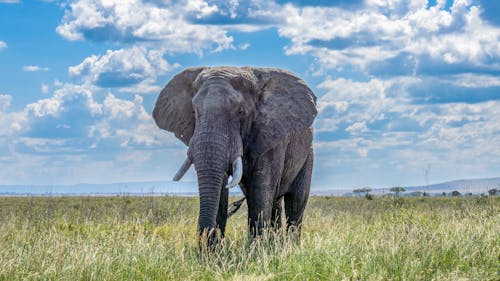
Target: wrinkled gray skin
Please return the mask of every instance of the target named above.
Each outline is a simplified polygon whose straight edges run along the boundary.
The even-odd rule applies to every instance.
[[[243,175],[239,184],[247,198],[249,230],[252,236],[261,234],[264,226],[270,226],[276,229],[281,228],[282,202],[284,197],[287,229],[296,229],[300,234],[300,227],[309,192],[313,162],[312,139],[312,123],[317,113],[315,105],[316,99],[315,95],[301,79],[289,72],[274,68],[232,67],[200,67],[187,69],[178,74],[167,84],[158,97],[153,113],[154,119],[159,127],[174,133],[184,143],[189,147],[187,157],[195,165],[199,186],[200,201],[198,229],[203,241],[213,246],[224,233],[227,219],[228,191],[225,187],[233,169],[232,164],[238,156],[242,157]]]

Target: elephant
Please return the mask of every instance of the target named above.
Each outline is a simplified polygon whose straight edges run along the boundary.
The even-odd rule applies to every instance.
[[[284,200],[287,230],[300,231],[304,210],[309,196],[313,163],[313,150],[312,146],[313,132],[312,124],[317,114],[316,97],[304,81],[291,72],[275,68],[217,66],[187,68],[173,77],[159,94],[152,115],[158,127],[171,132],[188,147],[186,159],[173,179],[178,181],[194,163],[197,176],[200,200],[198,222],[199,240],[211,246],[216,245],[224,236],[228,213],[228,189],[239,185],[247,201],[249,237],[260,236],[266,228],[282,229],[282,201]]]

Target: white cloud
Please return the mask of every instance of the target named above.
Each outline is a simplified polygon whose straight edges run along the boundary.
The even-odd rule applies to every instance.
[[[0,94],[0,137],[11,136],[16,135],[26,129],[27,117],[23,112],[8,112],[12,101],[12,96]]]
[[[52,132],[47,132],[49,138],[50,134],[58,135],[56,131],[65,130],[81,132],[94,146],[98,147],[99,142],[107,142],[111,140],[115,145],[130,146],[156,146],[174,142],[172,137],[167,136],[157,127],[152,118],[146,111],[143,104],[143,98],[136,94],[133,100],[121,99],[108,92],[102,101],[96,100],[95,96],[100,92],[99,88],[88,84],[79,85],[69,84],[62,84],[50,98],[42,99],[25,107],[23,113],[31,124],[49,122],[47,130],[56,130]],[[28,130],[27,136],[33,137]]]
[[[405,110],[409,99],[405,93],[397,91],[401,87],[415,83],[415,78],[396,78],[389,80],[372,79],[366,82],[353,81],[349,79],[340,78],[334,80],[328,79],[318,85],[319,89],[327,90],[318,100],[318,109],[320,113],[315,122],[316,129],[319,131],[328,132],[336,129],[340,127],[345,127],[348,132],[366,131],[366,125],[378,121],[386,119],[388,114],[399,114]]]
[[[49,85],[48,85],[44,83],[42,83],[41,87],[41,91],[44,95],[45,94],[49,93]]]
[[[0,0],[0,3],[5,3],[10,4],[15,3],[19,3],[22,1],[18,0]]]
[[[98,114],[101,110],[100,105],[94,101],[92,91],[96,88],[86,85],[63,84],[61,88],[54,91],[54,94],[49,98],[40,99],[36,102],[26,105],[25,110],[26,113],[37,118],[49,116],[58,117],[62,112],[67,112],[71,108],[66,108],[67,104],[71,105],[71,102],[78,101],[81,97],[85,106],[89,108],[92,114]]]
[[[244,43],[242,44],[241,44],[237,47],[241,50],[245,50],[249,48],[250,46],[250,44],[248,43]]]
[[[500,87],[500,76],[490,75],[479,74],[463,73],[465,74],[454,75],[450,77],[450,80],[457,85],[463,87],[472,88],[495,87]]]
[[[356,122],[345,129],[346,131],[354,135],[366,132],[368,131],[368,129],[365,121],[361,122]]]
[[[213,0],[146,2],[135,0],[124,1],[78,0],[70,5],[61,24],[57,29],[60,34],[70,40],[88,39],[127,42],[159,42],[166,52],[190,52],[202,54],[203,50],[219,51],[233,47],[233,39],[227,32],[234,31],[253,32],[264,28],[277,27],[280,35],[291,40],[291,45],[286,47],[286,54],[310,54],[318,58],[322,68],[342,70],[346,67],[355,67],[370,74],[379,71],[379,64],[392,60],[395,65],[402,59],[399,71],[405,70],[407,74],[432,69],[434,64],[441,64],[441,72],[448,66],[468,66],[478,70],[500,70],[500,63],[492,58],[500,56],[500,46],[497,39],[500,35],[500,28],[491,25],[482,19],[479,4],[471,1],[454,1],[452,8],[447,10],[446,1],[437,1],[436,5],[429,8],[426,0],[400,1],[369,0],[355,7],[339,5],[331,7],[299,7],[289,4],[279,5],[272,1],[253,0],[244,2],[236,1],[217,1]],[[247,45],[241,44],[242,50]]]
[[[160,42],[165,50],[171,52],[189,52],[201,54],[204,49],[227,49],[232,47],[233,38],[227,35],[223,28],[210,25],[199,25],[188,22],[185,18],[191,13],[196,18],[206,17],[218,11],[217,6],[208,4],[203,0],[174,2],[165,2],[158,4],[151,2],[143,2],[138,0],[120,1],[88,0],[79,0],[72,3],[67,11],[61,24],[57,28],[57,32],[69,40],[80,40],[85,39],[107,41],[141,41]]]
[[[438,1],[437,5],[427,9],[427,1],[418,0],[409,2],[369,0],[355,10],[348,10],[341,7],[305,7],[285,6],[286,21],[279,26],[280,35],[291,39],[291,44],[284,49],[287,54],[307,54],[316,57],[320,74],[348,75],[361,72],[362,82],[344,78],[328,78],[316,87],[323,92],[318,99],[319,114],[315,122],[316,139],[317,171],[321,176],[315,177],[318,185],[335,182],[363,185],[418,183],[425,163],[432,163],[434,172],[447,180],[467,175],[492,176],[499,166],[500,152],[499,120],[500,102],[496,99],[500,83],[496,74],[500,69],[500,45],[498,41],[500,29],[482,20],[477,3],[468,1],[455,1],[451,9],[445,9],[446,1]],[[399,175],[390,180],[384,175]]]
[[[204,51],[217,52],[227,49],[234,49],[233,42],[233,37],[228,34],[232,31],[245,32],[252,32],[275,26],[284,19],[284,15],[280,12],[281,6],[272,1],[257,0],[243,1],[233,0],[229,1],[209,0],[151,1],[129,0],[125,1],[87,0],[78,0],[70,4],[61,23],[57,28],[57,32],[68,40],[80,40],[107,41],[127,43],[133,42],[143,45],[158,45],[169,53],[194,53],[202,56]]]
[[[110,93],[103,95],[103,90],[89,84],[78,85],[61,83],[56,83],[56,89],[51,96],[27,105],[20,111],[9,111],[12,98],[10,95],[0,95],[0,142],[3,146],[0,150],[0,166],[4,167],[3,162],[15,163],[19,169],[24,169],[23,165],[31,166],[24,159],[32,157],[34,162],[52,163],[48,167],[51,174],[69,167],[57,167],[56,161],[67,161],[77,165],[99,165],[99,161],[107,161],[118,158],[125,159],[129,156],[144,153],[145,156],[153,150],[172,146],[180,150],[180,142],[157,127],[151,116],[144,107],[142,96],[135,95],[132,100],[119,98]],[[109,171],[119,169],[118,167],[110,167]],[[9,181],[3,177],[0,173],[0,180]],[[84,181],[86,177],[82,177],[77,180]],[[2,174],[7,171],[3,169]]]
[[[12,96],[0,95],[0,162],[21,164],[3,171],[22,178],[22,171],[42,169],[37,176],[60,175],[62,170],[69,176],[61,180],[76,181],[70,175],[87,174],[101,179],[120,178],[120,173],[129,175],[133,172],[122,162],[136,162],[142,165],[158,155],[157,150],[168,148],[184,156],[183,146],[173,136],[157,128],[144,106],[143,96],[138,95],[122,97],[115,92],[147,93],[160,91],[155,84],[158,77],[179,67],[164,60],[165,54],[214,52],[229,49],[247,50],[249,42],[233,46],[232,32],[251,32],[275,26],[281,36],[291,40],[285,49],[286,55],[305,54],[315,57],[319,74],[332,75],[317,87],[325,93],[318,98],[319,114],[315,122],[317,167],[323,181],[331,181],[331,175],[355,182],[359,178],[371,180],[365,184],[375,184],[387,170],[393,170],[402,178],[421,173],[422,163],[432,163],[434,169],[450,174],[471,171],[490,171],[499,164],[500,103],[491,97],[495,87],[499,87],[500,29],[483,20],[480,6],[470,1],[455,1],[451,9],[446,9],[446,0],[438,0],[434,7],[427,8],[428,1],[365,0],[357,6],[301,7],[261,0],[243,1],[198,0],[194,1],[77,0],[69,4],[57,32],[68,40],[113,41],[119,46],[132,46],[88,57],[68,70],[71,75],[82,79],[81,85],[56,82],[50,86],[42,84],[42,91],[48,95],[17,112],[9,112]],[[361,71],[361,81],[341,77],[358,77],[350,73]],[[27,65],[27,69],[40,71],[45,68]],[[406,179],[394,179],[395,184],[408,183]],[[117,159],[123,167],[118,167],[111,159]],[[0,49],[8,47],[5,42],[0,41]],[[0,174],[0,181],[9,180]],[[49,157],[38,154],[51,152]]]
[[[35,72],[44,71],[48,71],[49,69],[48,67],[44,67],[32,65],[27,65],[29,66],[23,66],[23,71],[28,72]]]
[[[109,139],[114,139],[120,147],[137,146],[160,146],[164,144],[175,142],[171,136],[166,136],[155,124],[150,114],[147,113],[143,105],[143,98],[136,94],[133,101],[120,99],[109,93],[102,103],[102,118],[90,127],[88,136],[92,139],[96,140]]]
[[[0,112],[4,112],[10,107],[12,99],[12,96],[8,95],[6,95],[0,94]]]
[[[158,75],[162,75],[179,67],[178,64],[170,65],[163,57],[163,51],[149,50],[149,51],[142,47],[133,47],[129,49],[109,50],[102,56],[93,55],[87,58],[81,63],[68,69],[70,75],[81,77],[86,81],[104,88],[121,88],[120,91],[145,93],[156,92],[160,89],[155,84]]]
[[[405,178],[404,183],[412,181],[416,184],[420,184],[418,176],[426,163],[431,163],[435,172],[444,178],[434,180],[449,180],[463,175],[492,176],[500,158],[500,134],[500,101],[494,100],[472,103],[459,102],[443,103],[415,103],[413,99],[412,87],[425,83],[427,77],[419,78],[393,78],[386,80],[374,79],[364,82],[358,82],[345,79],[329,79],[320,85],[320,88],[327,91],[318,101],[319,114],[315,123],[317,135],[315,147],[316,155],[320,155],[317,169],[321,171],[336,170],[335,180],[345,182],[351,181],[355,184],[377,184],[377,180],[386,185],[380,175],[396,173]],[[480,75],[479,78],[469,74],[457,76],[464,78],[461,82],[456,76],[449,77],[450,83],[458,89],[498,87],[495,77]],[[332,181],[331,175],[325,172],[317,184]],[[352,181],[358,173],[364,173],[365,177]],[[343,167],[350,167],[348,174],[343,175]],[[367,177],[374,181],[367,181]],[[479,85],[486,80],[483,86]],[[357,169],[361,167],[366,170]]]
[[[400,2],[396,1],[367,1],[362,9],[350,10],[333,7],[303,7],[285,6],[283,14],[286,14],[286,21],[279,26],[279,35],[291,39],[292,44],[286,48],[286,54],[310,54],[318,58],[322,67],[340,70],[348,66],[357,68],[370,74],[375,73],[373,67],[393,59],[392,64],[406,63],[396,69],[404,68],[408,74],[423,71],[432,71],[432,65],[440,64],[440,68],[433,71],[445,72],[447,67],[468,67],[468,71],[500,70],[500,62],[496,58],[500,57],[500,45],[498,41],[500,34],[500,28],[490,25],[482,19],[477,5],[469,1],[455,1],[451,9],[446,11],[442,0],[435,6],[427,9],[427,1]]]
[[[197,18],[201,18],[209,16],[217,12],[218,12],[218,7],[215,5],[210,6],[209,4],[202,0],[192,0],[187,2],[185,6],[184,6],[186,10],[195,13]]]

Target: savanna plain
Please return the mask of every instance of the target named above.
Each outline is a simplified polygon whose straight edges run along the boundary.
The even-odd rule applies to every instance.
[[[500,280],[500,197],[413,198],[375,197],[373,201],[363,198],[311,197],[306,211],[300,240],[291,239],[284,233],[267,234],[267,239],[248,241],[245,207],[228,220],[226,238],[216,251],[209,253],[199,251],[196,234],[198,198],[157,196],[145,197],[124,196],[111,197],[0,197],[0,280]]]

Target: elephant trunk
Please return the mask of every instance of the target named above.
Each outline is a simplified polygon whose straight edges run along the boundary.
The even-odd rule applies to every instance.
[[[217,122],[206,122],[201,122],[197,128],[193,137],[191,150],[193,162],[197,173],[200,201],[198,228],[199,234],[202,236],[200,242],[204,243],[205,238],[209,245],[215,244],[217,240],[216,227],[216,220],[219,207],[219,202],[229,161],[228,144],[229,135],[225,126],[215,126]]]
[[[200,202],[198,226],[199,234],[203,236],[202,239],[209,239],[208,244],[214,244],[216,237],[215,229],[216,227],[216,220],[221,192],[220,186],[222,185],[224,175],[222,170],[205,167],[197,168],[197,174],[199,185]]]

